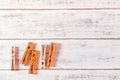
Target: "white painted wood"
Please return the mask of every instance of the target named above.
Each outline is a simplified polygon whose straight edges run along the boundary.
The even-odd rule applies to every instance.
[[[0,8],[43,8],[41,9],[46,8],[120,8],[120,0],[0,0]]]
[[[99,10],[91,11],[87,10],[83,11],[77,10],[79,11],[73,10],[69,10],[71,11],[66,10],[62,11],[63,10],[57,11],[59,10],[50,11],[47,10],[43,11],[0,11],[0,38],[3,39],[8,39],[6,38],[14,39],[12,38],[17,39],[15,38],[22,39],[26,38],[29,39],[33,39],[52,38],[119,38],[120,36],[120,26],[119,28],[120,22],[120,11],[118,10]]]
[[[36,50],[40,50],[40,45],[43,44],[49,44],[51,42],[56,42],[57,44],[57,50],[55,58],[55,65],[51,68],[60,69],[82,69],[87,68],[89,69],[98,68],[102,69],[107,68],[119,68],[120,66],[120,41],[118,40],[108,40],[110,41],[104,40],[33,40],[32,42],[36,43]],[[19,60],[22,57],[24,50],[26,46],[29,41],[27,40],[1,40],[0,43],[0,55],[1,53],[0,60],[0,69],[10,69],[10,48],[13,44],[13,46],[18,46],[19,48]],[[28,69],[28,66],[26,66],[20,65],[19,69]]]
[[[120,11],[118,10],[112,10],[114,8],[118,9],[119,7],[120,9],[120,0],[0,0],[0,55],[0,80],[39,80],[37,79],[46,80],[101,80],[120,80],[120,47],[120,41],[118,40],[77,40],[76,38],[112,38],[120,38],[120,26],[119,28],[120,22]],[[35,49],[40,50],[40,45],[43,44],[48,44],[51,42],[56,42],[57,44],[57,51],[55,57],[55,65],[49,69],[49,68],[45,70],[38,70],[36,75],[32,75],[28,74],[28,66],[19,65],[19,71],[15,71],[15,72],[10,71],[10,50],[11,46],[15,46],[19,47],[19,56],[18,61],[22,57],[26,44],[30,41],[31,41],[37,44],[36,45]],[[19,9],[17,10],[13,10],[7,11],[7,9]],[[105,9],[107,10],[96,10],[99,8]],[[91,11],[90,8],[93,9],[97,9],[92,11]],[[72,10],[63,10],[65,9],[74,9]],[[61,38],[61,40],[54,40],[60,38]],[[67,39],[69,40],[62,40],[63,38]],[[38,39],[36,40],[28,40],[30,39]],[[18,10],[20,9],[27,9],[25,10]],[[77,9],[84,9],[82,10],[75,10]],[[111,70],[117,68],[118,70]],[[57,9],[53,10],[48,10],[50,9]],[[51,39],[54,38],[53,40],[47,40],[50,39]],[[14,40],[16,39],[22,39],[20,40]],[[111,8],[111,10],[106,9]],[[24,39],[29,39],[27,40],[22,40]],[[46,39],[46,40],[40,40],[42,39]],[[91,69],[89,70],[84,70],[86,69]],[[42,9],[46,9],[47,10],[42,10]],[[75,40],[70,40],[70,39],[74,39]],[[95,70],[95,69],[99,69],[99,70]],[[57,10],[58,9],[60,9],[62,10]],[[35,9],[37,10],[32,10]]]
[[[36,80],[40,79],[44,80],[48,80],[49,77],[49,80],[120,80],[120,70],[115,70],[107,71],[101,70],[99,71],[100,70],[95,71],[97,70],[93,71],[85,70],[86,71],[81,70],[83,71],[80,70],[76,71],[68,70],[70,71],[64,70],[57,70],[59,71],[53,70],[54,71],[46,70],[39,70],[37,75],[32,75],[28,74],[28,71],[26,70],[22,71],[14,71],[16,72],[8,71],[0,71],[0,79],[3,80],[14,80],[12,79],[16,80],[20,79],[21,80]]]

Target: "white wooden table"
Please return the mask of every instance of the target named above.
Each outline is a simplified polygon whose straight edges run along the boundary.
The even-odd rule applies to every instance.
[[[0,0],[0,80],[120,80],[120,0]],[[36,43],[36,48],[34,49],[40,50],[40,44],[48,44],[51,42],[57,42],[57,51],[55,57],[55,65],[52,67],[44,70],[38,69],[35,75],[28,74],[28,67],[19,64],[19,71],[10,71],[10,46],[17,46],[19,49],[19,60],[22,56],[26,45],[29,41]]]

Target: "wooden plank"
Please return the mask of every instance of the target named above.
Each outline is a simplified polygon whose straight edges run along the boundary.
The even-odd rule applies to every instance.
[[[117,70],[105,71],[101,70],[103,71],[96,70],[98,71],[88,71],[90,70],[84,71],[70,71],[72,70],[68,71],[66,70],[62,71],[64,70],[54,71],[48,71],[44,70],[40,71],[40,69],[36,75],[32,75],[28,74],[29,73],[25,70],[23,71],[13,71],[15,72],[9,71],[0,71],[0,76],[1,80],[14,80],[12,79],[16,80],[21,79],[19,80],[24,80],[24,78],[27,80],[38,80],[36,79],[48,80],[49,77],[49,80],[119,80],[120,78],[120,70],[116,71]]]
[[[42,9],[47,8],[120,8],[120,0],[0,0],[0,7],[1,9],[6,8],[27,8],[31,9],[35,8],[39,9],[38,8],[40,9],[41,7]]]
[[[56,11],[50,11],[47,10],[43,11],[0,11],[0,27],[1,25],[0,32],[0,39],[34,39],[53,38],[119,38],[120,36],[120,29],[119,25],[120,19],[120,11],[118,10],[104,10],[98,11],[100,10],[91,11],[87,10],[83,11],[77,10],[79,11],[73,10],[69,10],[71,11],[66,10],[64,11],[60,11],[54,10]]]
[[[107,68],[120,68],[120,53],[119,55],[120,49],[120,41],[118,40],[108,40],[110,41],[104,40],[30,40],[32,42],[36,43],[36,50],[40,50],[40,45],[43,44],[49,44],[51,42],[56,42],[57,44],[57,51],[55,56],[54,65],[54,66],[50,68],[54,69],[82,69],[86,68],[89,69],[98,68],[102,69]],[[25,48],[29,40],[14,40],[15,41],[9,40],[1,40],[0,43],[0,55],[1,53],[0,60],[0,69],[10,69],[10,47],[13,45],[15,45],[19,47],[19,58],[20,60],[22,56]],[[28,66],[19,65],[19,69],[28,69]],[[39,63],[38,64],[39,66]]]

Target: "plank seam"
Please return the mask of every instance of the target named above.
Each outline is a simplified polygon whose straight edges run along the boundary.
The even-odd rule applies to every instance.
[[[120,38],[0,38],[0,40],[120,40]]]
[[[120,10],[120,8],[0,8],[0,10]]]
[[[53,69],[34,69],[37,70],[120,70],[120,68],[55,68]],[[11,69],[0,69],[0,71],[11,71]],[[24,70],[29,70],[27,69],[20,69],[18,70],[15,71]]]

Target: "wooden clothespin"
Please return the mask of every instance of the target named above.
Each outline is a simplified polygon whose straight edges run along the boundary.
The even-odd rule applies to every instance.
[[[30,74],[34,74],[35,73],[36,63],[36,59],[37,55],[36,57],[37,53],[37,50],[32,50],[32,54],[30,63],[29,72]]]
[[[15,46],[11,48],[11,69],[12,71],[16,70],[16,58],[17,50]]]
[[[46,57],[46,53],[47,49],[46,51],[47,46],[46,45],[42,45],[41,47],[40,56],[40,69],[45,69],[45,62],[46,60],[45,61]]]
[[[48,56],[47,65],[48,67],[52,66],[52,64],[54,56],[56,49],[56,43],[51,43],[50,46]]]
[[[33,43],[31,42],[29,42],[25,50],[24,55],[23,55],[21,60],[20,63],[26,65],[28,61],[28,59],[31,53],[31,51],[33,47]]]

